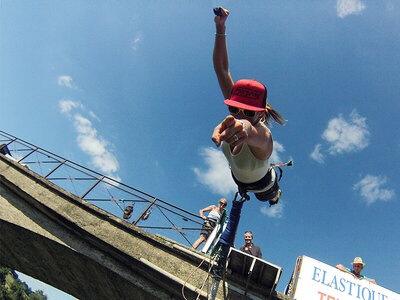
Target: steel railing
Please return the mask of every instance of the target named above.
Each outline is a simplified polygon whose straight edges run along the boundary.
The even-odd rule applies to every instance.
[[[0,130],[0,145],[4,144],[9,151],[12,158],[41,176],[84,200],[88,201],[118,217],[126,210],[127,204],[133,207],[132,215],[126,220],[132,224],[154,234],[161,234],[179,242],[183,239],[190,245],[192,244],[189,238],[193,241],[199,233],[202,223],[201,218],[197,215],[126,184],[69,160]]]

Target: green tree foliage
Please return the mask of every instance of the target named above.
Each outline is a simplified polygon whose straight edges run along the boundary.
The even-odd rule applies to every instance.
[[[24,297],[25,293],[20,281],[15,280],[15,281],[12,282],[10,286],[11,291],[10,295],[12,300],[25,300]]]
[[[44,292],[40,290],[38,291],[34,292],[36,293],[31,293],[28,298],[28,300],[47,300],[47,296],[43,293]]]
[[[8,268],[0,266],[0,300],[47,300],[47,296],[40,290],[33,292],[26,283],[19,280],[16,272]]]
[[[10,295],[9,297],[9,292],[7,288],[4,287],[6,286],[0,285],[0,299],[3,300],[11,300]]]
[[[7,274],[9,274],[10,271],[11,270],[5,267],[0,267],[0,285],[3,286],[4,286],[6,282],[6,278]]]

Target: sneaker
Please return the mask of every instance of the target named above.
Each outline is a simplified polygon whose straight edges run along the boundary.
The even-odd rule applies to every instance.
[[[124,213],[123,218],[125,219],[129,219],[131,216],[133,211],[133,207],[134,206],[130,205],[128,206],[124,209]]]
[[[276,196],[273,199],[269,200],[270,207],[271,206],[277,204],[279,201],[282,193],[283,192],[279,189]]]

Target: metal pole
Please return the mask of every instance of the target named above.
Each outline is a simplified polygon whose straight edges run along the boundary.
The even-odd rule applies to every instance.
[[[158,198],[154,198],[154,199],[150,204],[143,212],[139,217],[133,224],[134,225],[136,225],[142,217],[155,202],[157,199]]]
[[[83,199],[96,185],[103,180],[105,176],[104,176],[96,182],[82,197],[81,195],[81,199]]]

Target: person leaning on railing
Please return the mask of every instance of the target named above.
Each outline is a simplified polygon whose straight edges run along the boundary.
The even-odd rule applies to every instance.
[[[340,270],[350,274],[354,276],[355,278],[360,279],[364,279],[372,283],[376,284],[376,281],[365,276],[360,274],[365,265],[362,260],[361,257],[356,257],[352,263],[351,264],[353,267],[353,269],[350,269],[345,267],[341,264],[337,265],[336,268]]]
[[[196,241],[193,245],[192,248],[196,250],[198,246],[207,239],[218,222],[221,215],[222,211],[227,205],[227,201],[225,198],[221,198],[218,203],[218,207],[214,205],[211,205],[207,207],[200,210],[200,216],[204,221],[201,231],[200,237]],[[207,217],[204,216],[204,212],[206,212],[209,211],[209,213]]]

